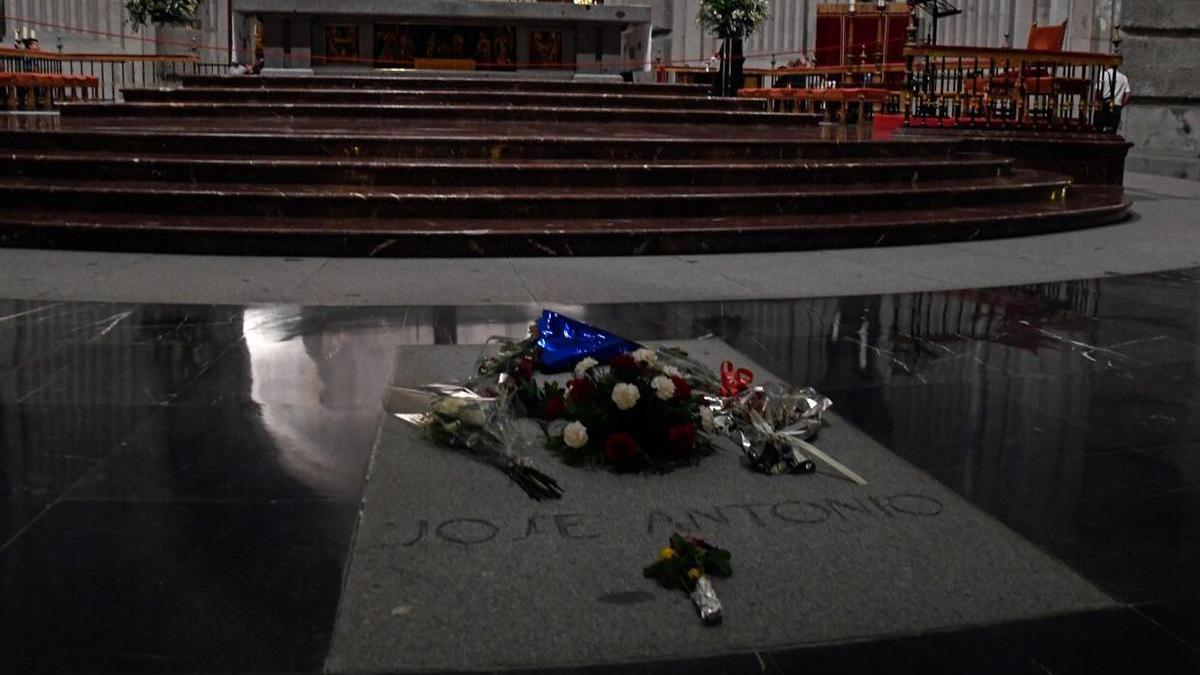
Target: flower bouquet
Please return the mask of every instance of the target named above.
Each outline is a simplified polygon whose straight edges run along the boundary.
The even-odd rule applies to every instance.
[[[738,437],[751,467],[766,474],[807,473],[815,472],[815,463],[802,453],[798,441],[806,441],[816,435],[821,427],[823,413],[833,404],[810,387],[791,391],[777,384],[753,387],[741,394],[734,405],[730,406],[731,413],[736,419]]]
[[[544,435],[537,426],[514,416],[507,410],[506,397],[487,398],[479,395],[470,389],[432,385],[429,389],[429,413],[418,418],[433,440],[444,446],[461,448],[498,467],[531,497],[538,500],[561,498],[562,491],[556,480],[537,469],[519,452],[544,441]]]
[[[651,349],[550,311],[546,311],[524,339],[492,338],[464,386],[426,385],[434,394],[429,415],[411,416],[413,423],[425,425],[437,442],[474,451],[502,468],[534,498],[553,498],[562,492],[552,478],[535,470],[519,451],[533,447],[535,437],[570,465],[599,464],[619,471],[662,470],[693,463],[714,450],[712,435],[727,435],[740,443],[753,468],[769,474],[813,472],[814,463],[798,450],[802,447],[846,474],[845,468],[805,442],[817,434],[830,401],[809,389],[791,391],[775,385],[750,387],[754,374],[725,362],[719,375],[676,348]],[[565,379],[536,379],[538,373],[570,373]]]
[[[657,561],[643,569],[644,577],[655,579],[663,587],[688,592],[704,624],[714,625],[721,621],[722,607],[708,577],[727,578],[732,575],[731,553],[708,543],[701,539],[674,533],[670,539],[670,545],[660,550]]]
[[[489,395],[503,395],[511,399],[513,415],[538,421],[546,431],[547,447],[571,465],[600,464],[619,470],[664,469],[693,462],[714,449],[707,433],[713,431],[713,413],[701,393],[718,389],[719,381],[679,349],[649,349],[547,310],[537,324],[531,324],[529,337],[521,340],[493,338],[494,345],[479,361],[468,386]],[[536,371],[553,372],[568,369],[570,379],[537,381]]]
[[[701,0],[697,20],[697,24],[723,39],[749,37],[770,17],[769,0]]]
[[[530,414],[546,423],[549,448],[571,464],[598,463],[621,470],[660,469],[693,462],[697,458],[712,451],[712,444],[704,433],[712,429],[713,417],[710,409],[702,405],[688,380],[674,366],[659,364],[656,350],[641,348],[629,354],[616,354],[605,365],[590,357],[580,360],[565,387],[550,381],[522,397],[531,400]]]

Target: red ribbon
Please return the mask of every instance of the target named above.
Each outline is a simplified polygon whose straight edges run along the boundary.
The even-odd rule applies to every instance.
[[[735,369],[734,364],[730,361],[724,361],[721,366],[720,373],[722,383],[720,392],[722,396],[729,397],[734,396],[748,389],[753,381],[754,377],[753,372],[748,369],[744,368]]]

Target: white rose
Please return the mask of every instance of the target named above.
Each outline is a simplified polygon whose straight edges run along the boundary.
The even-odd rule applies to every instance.
[[[582,423],[575,421],[565,427],[563,434],[563,439],[566,445],[574,449],[579,449],[583,447],[587,444],[589,439],[587,429]]]
[[[577,363],[574,370],[575,377],[582,377],[590,369],[598,365],[598,362],[595,358],[587,357]]]
[[[632,357],[637,363],[649,366],[653,366],[656,362],[657,356],[655,350],[644,348],[640,348],[632,353]]]
[[[487,403],[476,399],[468,399],[449,396],[439,396],[432,401],[431,409],[434,413],[461,421],[473,426],[481,427],[487,423]]]
[[[710,408],[702,406],[700,410],[700,414],[703,430],[710,433],[714,427],[714,414]]]
[[[640,392],[635,385],[626,383],[619,383],[614,388],[612,394],[612,399],[618,408],[623,411],[633,408],[637,403],[640,398]]]
[[[673,381],[668,377],[660,375],[654,378],[651,382],[651,386],[655,389],[657,397],[662,400],[669,400],[674,397],[676,389]]]

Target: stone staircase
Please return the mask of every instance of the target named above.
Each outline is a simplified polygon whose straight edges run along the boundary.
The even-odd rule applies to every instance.
[[[866,245],[1007,235],[1113,222],[1129,208],[1119,187],[1076,187],[1068,176],[1019,167],[1012,158],[973,151],[952,138],[872,140],[853,129],[818,127],[814,116],[764,113],[761,102],[710,98],[698,87],[582,81],[449,78],[327,77],[296,78],[194,77],[177,90],[127,91],[124,102],[67,105],[55,128],[0,128],[0,244],[269,254],[433,256],[670,253]]]

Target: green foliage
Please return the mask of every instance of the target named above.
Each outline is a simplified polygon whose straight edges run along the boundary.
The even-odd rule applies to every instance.
[[[157,25],[186,25],[195,22],[200,0],[126,0],[125,7],[130,22],[135,28],[152,24]]]
[[[770,16],[768,0],[701,0],[697,21],[700,26],[723,39],[746,38],[753,34]]]
[[[661,554],[656,562],[644,568],[644,577],[655,579],[660,585],[666,588],[690,591],[695,587],[696,581],[693,575],[689,575],[690,570],[700,570],[705,576],[727,578],[732,575],[731,554],[728,550],[715,547],[702,540],[685,537],[676,533],[671,536],[669,550],[674,554],[668,557]]]

